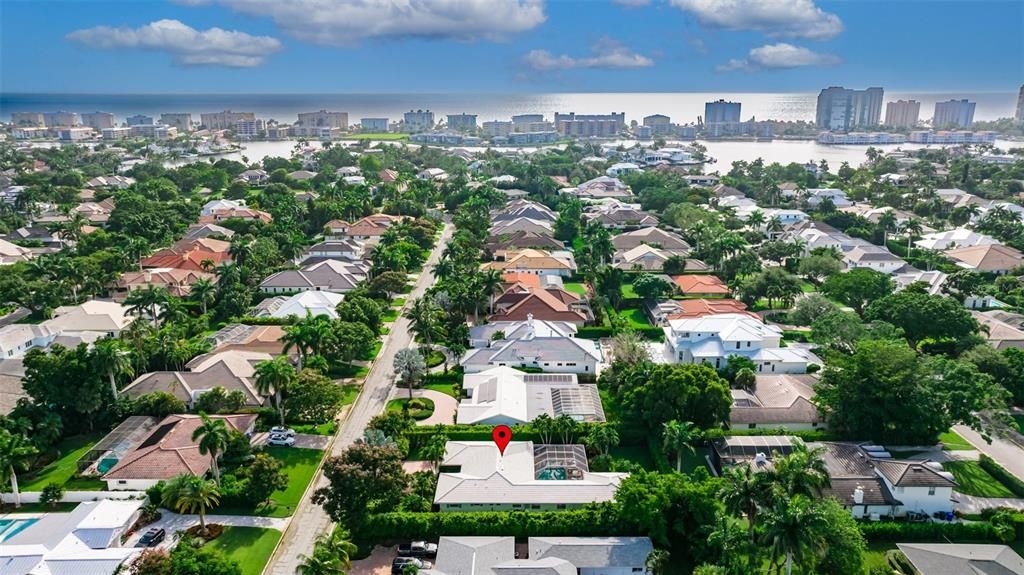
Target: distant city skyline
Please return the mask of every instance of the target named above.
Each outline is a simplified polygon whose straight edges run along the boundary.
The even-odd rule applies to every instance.
[[[185,0],[61,2],[38,0],[31,2],[4,2],[0,8],[0,89],[5,93],[178,93],[205,94],[474,92],[479,93],[605,92],[815,92],[828,86],[883,86],[887,92],[1016,92],[1024,75],[1024,41],[1018,29],[1024,18],[1024,3],[1011,0],[916,2],[787,0],[772,2],[740,0],[725,3],[708,0],[457,0],[411,3],[400,0],[277,0],[269,4],[247,0]]]

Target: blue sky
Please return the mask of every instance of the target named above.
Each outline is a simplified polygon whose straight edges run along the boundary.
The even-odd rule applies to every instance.
[[[896,91],[1012,91],[1024,80],[1024,1],[849,0],[838,2],[807,0],[297,0],[61,0],[0,0],[0,89],[4,92],[183,93],[260,92],[363,92],[814,91],[827,85],[880,86]]]

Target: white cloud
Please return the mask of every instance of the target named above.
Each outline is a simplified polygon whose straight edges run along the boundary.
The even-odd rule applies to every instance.
[[[832,66],[840,63],[840,59],[834,55],[815,52],[806,48],[784,43],[766,45],[751,49],[746,58],[738,59],[732,59],[716,68],[720,71],[728,71],[745,70],[749,71],[765,69],[786,69],[810,66]]]
[[[70,41],[98,49],[112,49],[133,48],[152,51],[165,52],[172,55],[177,65],[214,65],[232,67],[251,67],[260,65],[268,55],[280,50],[281,44],[276,38],[265,36],[255,36],[242,32],[211,28],[201,32],[177,20],[163,19],[137,28],[100,26],[71,32],[65,37]]]
[[[833,38],[843,31],[843,24],[837,15],[826,12],[815,5],[814,0],[669,0],[672,5],[693,14],[701,24],[732,30],[745,30],[762,32],[770,37],[795,37],[820,40]]]
[[[349,46],[370,38],[400,39],[411,38],[501,41],[514,34],[533,29],[545,21],[544,0],[177,0],[182,3],[193,5],[217,3],[244,14],[271,18],[282,31],[303,41],[320,45]]]
[[[616,40],[608,38],[603,38],[592,46],[592,55],[588,57],[574,57],[564,54],[556,56],[545,50],[533,50],[524,56],[524,63],[530,68],[537,71],[551,71],[587,68],[610,69],[622,69],[652,67],[655,62],[649,57],[636,53]]]

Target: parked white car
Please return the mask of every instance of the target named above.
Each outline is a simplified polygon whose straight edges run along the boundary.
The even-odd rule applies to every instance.
[[[289,437],[294,437],[296,434],[295,430],[293,429],[281,426],[275,426],[270,429],[270,433],[273,435],[283,435]]]
[[[292,446],[295,442],[295,438],[284,435],[275,434],[271,434],[267,441],[267,445],[280,446]]]

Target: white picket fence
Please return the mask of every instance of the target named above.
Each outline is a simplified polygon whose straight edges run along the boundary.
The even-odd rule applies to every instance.
[[[61,501],[67,503],[77,503],[107,499],[121,500],[134,499],[140,499],[146,496],[145,492],[139,491],[66,491]],[[39,503],[41,492],[35,491],[33,492],[20,492],[20,499],[22,503]],[[12,493],[6,492],[2,494],[2,499],[4,503],[14,503],[15,499]]]

